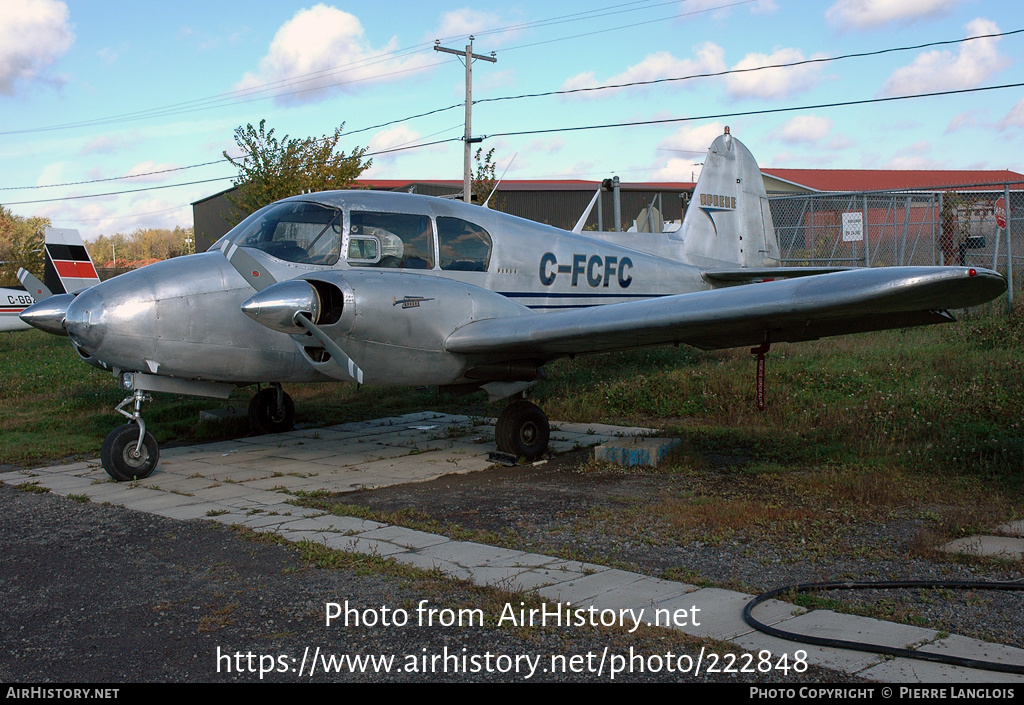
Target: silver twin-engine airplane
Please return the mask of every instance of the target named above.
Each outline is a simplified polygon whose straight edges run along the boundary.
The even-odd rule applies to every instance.
[[[492,399],[513,398],[496,422],[497,449],[519,457],[536,458],[547,449],[549,426],[543,410],[522,398],[549,361],[570,355],[674,343],[712,349],[815,339],[824,336],[952,321],[947,310],[977,305],[1001,295],[1007,284],[997,272],[964,267],[913,267],[849,269],[782,268],[762,178],[752,154],[726,131],[713,142],[680,231],[666,234],[578,234],[455,201],[417,195],[359,190],[305,194],[279,201],[252,214],[205,253],[160,262],[117,277],[75,296],[55,296],[26,310],[21,318],[44,330],[67,335],[83,360],[113,372],[130,395],[116,409],[131,420],[107,436],[100,455],[107,472],[117,480],[146,477],[157,464],[159,448],[141,418],[140,407],[153,391],[225,397],[237,386],[270,383],[253,397],[249,417],[258,431],[273,432],[291,428],[295,408],[280,383],[332,380],[379,385],[436,385],[454,391],[486,390]]]

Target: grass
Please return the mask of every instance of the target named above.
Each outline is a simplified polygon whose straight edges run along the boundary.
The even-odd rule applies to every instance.
[[[536,385],[531,395],[553,419],[634,424],[659,427],[683,442],[662,472],[693,473],[698,479],[710,464],[737,476],[727,497],[694,487],[685,495],[660,497],[652,512],[677,537],[698,535],[711,541],[779,532],[795,525],[822,527],[821,536],[856,518],[921,517],[926,540],[961,535],[976,526],[1018,516],[1024,489],[1024,429],[1020,428],[1024,398],[1024,315],[1007,316],[1002,302],[965,313],[957,324],[840,337],[773,348],[768,357],[767,412],[758,412],[754,403],[754,361],[745,349],[717,351],[665,347],[564,359],[548,365],[548,380]],[[0,406],[0,463],[32,465],[80,456],[95,457],[105,434],[124,421],[112,408],[124,397],[109,374],[81,362],[64,339],[30,331],[0,338]],[[298,422],[327,424],[425,410],[496,416],[501,406],[487,404],[482,393],[456,398],[438,395],[436,390],[325,384],[287,385],[296,402]],[[198,423],[198,410],[223,406],[224,402],[160,395],[144,409],[147,425],[161,443],[211,440],[247,434],[245,419]],[[245,409],[253,389],[238,390],[227,403]],[[426,529],[432,518],[408,516],[403,518]]]

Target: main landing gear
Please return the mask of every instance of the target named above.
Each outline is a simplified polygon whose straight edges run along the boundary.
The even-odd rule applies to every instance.
[[[550,428],[547,416],[539,407],[523,399],[518,399],[505,408],[498,417],[495,427],[495,437],[498,450],[513,455],[517,458],[523,457],[531,461],[540,458],[547,450],[550,433]]]
[[[141,403],[152,400],[152,396],[142,389],[134,389],[132,395],[123,400],[115,409],[130,421],[116,428],[107,435],[101,448],[101,462],[107,473],[118,482],[139,480],[148,477],[156,467],[159,460],[159,447],[152,434],[147,430],[141,415]],[[294,402],[278,382],[259,391],[252,398],[249,408],[249,420],[254,432],[260,434],[279,433],[290,430],[294,424]],[[124,409],[130,404],[134,405],[131,413]]]

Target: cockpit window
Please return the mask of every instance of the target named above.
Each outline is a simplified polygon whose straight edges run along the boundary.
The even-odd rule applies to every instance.
[[[474,223],[453,217],[437,217],[437,225],[440,251],[439,258],[441,269],[452,271],[487,271],[492,247],[492,241],[487,231]]]
[[[343,219],[342,211],[318,204],[305,202],[286,202],[271,205],[252,214],[229,233],[226,238],[237,245],[261,250],[279,259],[291,262],[333,266],[339,259]]]
[[[429,217],[420,215],[361,211],[351,211],[350,218],[348,260],[351,265],[419,269],[430,269],[434,267],[433,238]]]

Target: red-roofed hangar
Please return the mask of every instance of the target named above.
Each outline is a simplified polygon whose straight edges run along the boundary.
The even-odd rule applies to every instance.
[[[1003,190],[1003,184],[1010,183],[1011,192],[1024,191],[1024,174],[1006,170],[872,170],[763,168],[761,172],[769,196],[913,190],[925,192],[963,191],[992,192],[994,200]],[[585,180],[503,180],[493,200],[503,212],[570,230],[582,214],[601,182]],[[621,213],[623,229],[627,228],[644,208],[654,203],[665,221],[680,221],[695,184],[686,182],[641,183],[621,182]],[[193,203],[197,251],[205,250],[231,228],[232,207],[228,199],[234,187]],[[358,181],[359,187],[380,190],[399,191],[453,198],[461,196],[462,182],[454,180],[431,180],[373,179]],[[613,201],[610,193],[604,193],[600,203],[600,218],[595,207],[584,228],[595,229],[614,230]]]

